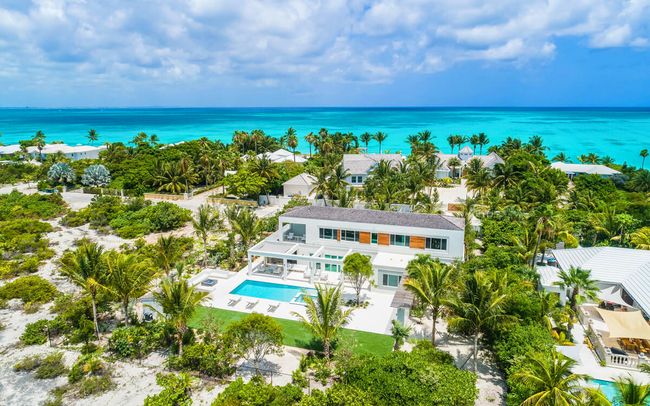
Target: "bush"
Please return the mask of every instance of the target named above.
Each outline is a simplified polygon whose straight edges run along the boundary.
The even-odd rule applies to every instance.
[[[164,346],[166,342],[165,331],[165,326],[161,323],[152,323],[141,326],[120,327],[114,330],[108,342],[108,350],[118,358],[143,358],[153,351]]]
[[[73,384],[78,382],[86,377],[95,376],[110,375],[110,371],[98,354],[89,354],[80,356],[70,370],[68,377],[69,382]]]
[[[91,376],[83,378],[78,384],[78,393],[81,398],[95,395],[106,392],[112,389],[115,385],[110,375],[104,375],[102,376]]]
[[[200,343],[191,345],[185,347],[182,356],[174,356],[169,358],[168,365],[171,369],[179,370],[194,371],[209,376],[223,378],[232,375],[235,371],[235,364],[238,358],[232,348],[216,344],[211,344]]]
[[[62,375],[66,373],[67,369],[64,364],[63,359],[63,352],[57,352],[48,355],[42,360],[34,375],[36,379],[49,379],[57,377]]]
[[[301,400],[303,396],[303,392],[301,388],[293,385],[279,386],[274,386],[271,384],[267,384],[261,376],[254,376],[250,382],[246,383],[240,378],[231,383],[213,402],[211,406],[249,405],[247,406],[282,406],[295,404]]]
[[[66,163],[62,162],[58,162],[53,164],[48,171],[47,176],[49,181],[54,184],[70,184],[75,182],[76,176],[72,168]]]
[[[54,299],[58,293],[56,287],[48,281],[38,276],[34,275],[21,277],[0,287],[0,298],[7,300],[12,299],[20,299],[25,303],[46,303]]]
[[[110,172],[106,168],[104,165],[99,164],[97,165],[91,165],[85,168],[84,172],[81,178],[81,183],[84,185],[94,187],[99,187],[106,186],[111,180]]]
[[[156,377],[156,382],[164,388],[159,394],[147,396],[144,402],[144,406],[188,406],[192,404],[191,397],[190,398],[191,392],[192,380],[190,376],[184,373],[178,374],[163,374],[159,373]]]
[[[32,323],[27,324],[24,332],[20,337],[21,343],[25,345],[38,345],[45,344],[48,338],[47,333],[48,324],[48,320],[43,319]]]
[[[61,196],[54,194],[46,195],[36,194],[26,195],[17,191],[13,191],[5,195],[0,195],[0,221],[20,219],[51,219],[59,216],[66,211],[66,205]]]
[[[34,370],[39,366],[41,361],[41,357],[36,355],[26,356],[13,366],[13,370],[17,372],[30,372]]]

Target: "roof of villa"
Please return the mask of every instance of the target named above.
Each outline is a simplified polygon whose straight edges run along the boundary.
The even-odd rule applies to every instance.
[[[504,160],[495,152],[492,152],[486,155],[473,155],[470,160],[475,158],[481,160],[484,167],[492,169],[496,164],[503,164]],[[459,158],[459,154],[448,154],[438,153],[437,155],[441,162],[442,167],[448,168],[447,161],[452,158]],[[469,152],[472,152],[470,148]]]
[[[650,316],[650,251],[644,250],[615,247],[590,247],[584,248],[553,250],[552,254],[556,259],[560,268],[566,270],[573,266],[591,271],[591,277],[596,281],[621,284],[626,291],[645,312]]]
[[[279,149],[273,152],[267,152],[258,154],[257,157],[260,158],[263,156],[265,156],[273,162],[276,163],[294,161],[293,153],[285,149]],[[302,163],[306,162],[306,158],[305,158],[298,153],[295,157],[295,162]]]
[[[283,185],[302,186],[310,186],[314,185],[316,181],[316,177],[306,173],[301,173],[283,183]]]
[[[459,153],[472,153],[473,155],[474,150],[473,152],[472,148],[466,145],[461,149],[460,149]]]
[[[76,145],[72,146],[61,143],[55,144],[47,144],[43,147],[42,152],[44,154],[50,154],[60,152],[65,154],[68,153],[75,153],[97,151],[106,149],[105,145],[92,146],[90,145]],[[0,146],[0,154],[11,154],[20,151],[20,144],[12,144],[14,145]],[[30,153],[39,153],[37,146],[31,146],[26,149]]]
[[[393,166],[404,160],[404,156],[400,154],[344,154],[342,163],[344,168],[350,172],[350,174],[366,174],[377,164],[382,160],[389,161],[392,167]]]
[[[407,213],[365,209],[360,209],[333,207],[315,206],[301,206],[294,209],[284,214],[285,217],[327,220],[329,221],[359,223],[377,224],[435,229],[460,231],[458,230],[464,230],[464,221],[458,217],[440,215],[416,213]]]
[[[582,173],[586,174],[607,175],[613,175],[620,174],[620,172],[604,165],[592,164],[578,164],[559,162],[553,162],[551,165],[552,168],[558,169],[565,173]]]

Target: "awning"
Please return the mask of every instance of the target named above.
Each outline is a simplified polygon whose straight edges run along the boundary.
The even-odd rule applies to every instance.
[[[630,307],[632,305],[624,301],[622,297],[622,287],[619,285],[614,285],[606,288],[601,289],[597,295],[600,300],[624,306]]]
[[[611,311],[598,308],[597,310],[607,325],[609,332],[609,337],[614,338],[647,339],[650,340],[650,326],[643,317],[642,312],[638,311],[627,312]]]

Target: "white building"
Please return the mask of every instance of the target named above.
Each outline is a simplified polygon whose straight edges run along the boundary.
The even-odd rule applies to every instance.
[[[551,168],[558,169],[566,174],[571,179],[578,175],[587,174],[591,174],[598,175],[604,178],[609,178],[616,175],[620,175],[620,172],[604,165],[592,164],[578,164],[559,162],[554,162],[551,164]]]
[[[406,158],[400,154],[344,154],[342,162],[343,168],[351,174],[346,178],[346,182],[352,186],[362,186],[365,182],[370,171],[382,160],[387,161],[394,167]]]
[[[312,194],[316,186],[316,178],[311,175],[306,173],[302,173],[290,179],[283,183],[283,197],[292,197],[298,195],[305,197],[310,197]]]
[[[258,154],[257,157],[258,158],[265,156],[269,159],[274,163],[290,162],[294,162],[294,154],[291,152],[284,149],[279,149],[273,152],[267,152]],[[299,154],[295,154],[295,163],[303,163],[308,160]]]
[[[354,251],[370,256],[375,275],[374,281],[378,287],[397,289],[404,275],[406,264],[418,254],[428,254],[445,262],[464,259],[464,220],[451,216],[392,212],[375,210],[314,206],[306,206],[293,209],[279,217],[279,229],[270,236],[248,250],[249,273],[272,274],[286,278],[290,272],[300,272],[311,282],[339,280],[344,257]],[[253,267],[253,257],[261,257],[265,260],[257,268]]]
[[[38,147],[32,146],[28,147],[27,151],[33,159],[39,158],[42,153],[44,160],[48,155],[60,153],[70,160],[90,159],[98,159],[101,151],[106,149],[106,145],[96,146],[82,145],[70,146],[66,144],[46,144],[39,154]],[[16,144],[0,147],[0,155],[7,155],[20,152],[20,145]]]
[[[454,168],[456,172],[453,177],[459,176],[462,172],[463,168],[467,165],[470,160],[474,158],[478,159],[482,162],[484,167],[492,171],[497,164],[503,164],[504,160],[495,152],[492,152],[487,155],[475,155],[473,149],[466,145],[465,147],[461,148],[457,154],[448,154],[438,153],[437,155],[440,160],[440,166],[436,172],[436,178],[445,178],[452,177],[451,169],[448,164],[450,159],[454,158],[458,158],[462,166]]]
[[[540,284],[545,290],[559,293],[563,303],[567,298],[567,293],[555,284],[560,281],[558,275],[559,270],[568,270],[571,266],[591,271],[591,278],[598,282],[600,290],[599,299],[605,301],[642,310],[646,316],[650,316],[650,251],[615,247],[590,247],[588,248],[563,249],[553,250],[550,255],[551,263],[557,266],[544,266],[537,269],[540,276]]]

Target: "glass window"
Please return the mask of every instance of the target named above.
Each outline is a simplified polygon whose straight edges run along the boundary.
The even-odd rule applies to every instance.
[[[426,238],[426,245],[425,245],[427,249],[446,250],[447,248],[447,239],[441,238]]]
[[[359,240],[359,233],[358,231],[346,230],[341,230],[341,240],[348,241],[354,241],[358,242]]]
[[[332,240],[336,239],[336,237],[337,233],[335,229],[323,228],[319,228],[319,237],[322,239],[332,239]]]
[[[398,287],[400,282],[401,282],[402,277],[401,275],[389,274],[385,273],[383,274],[382,275],[382,284],[383,286],[394,287]]]
[[[390,239],[390,245],[403,246],[409,246],[410,244],[410,236],[399,235],[395,235],[391,234]]]
[[[378,234],[376,233],[371,233],[371,243],[373,244],[377,244],[378,242]]]

